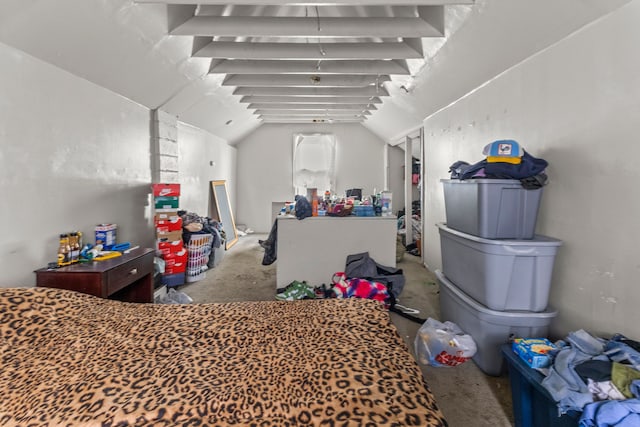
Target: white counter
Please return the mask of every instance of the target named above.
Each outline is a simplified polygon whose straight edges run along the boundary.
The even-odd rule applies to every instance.
[[[300,220],[290,216],[278,218],[277,257],[277,288],[283,288],[294,280],[305,281],[313,287],[323,283],[329,284],[335,272],[344,271],[347,255],[368,252],[373,259],[381,265],[396,267],[396,248],[397,220],[396,216],[384,217],[311,217]]]

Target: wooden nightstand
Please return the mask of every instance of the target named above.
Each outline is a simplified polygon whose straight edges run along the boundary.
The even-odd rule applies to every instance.
[[[122,301],[148,303],[153,302],[153,295],[154,249],[146,248],[140,248],[119,257],[107,260],[76,264],[55,269],[42,269],[36,270],[36,285],[40,287],[48,287],[78,291],[104,298],[115,299]]]

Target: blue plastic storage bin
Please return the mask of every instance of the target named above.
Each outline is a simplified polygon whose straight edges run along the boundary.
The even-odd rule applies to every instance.
[[[185,284],[185,273],[176,273],[178,274],[162,275],[161,283],[166,286],[169,287],[174,287],[179,286]]]
[[[573,411],[558,417],[558,406],[541,383],[544,377],[540,372],[527,366],[525,362],[521,360],[519,356],[512,351],[510,344],[505,344],[500,348],[506,361],[510,380],[513,405],[514,422],[516,427],[577,427],[581,413]]]

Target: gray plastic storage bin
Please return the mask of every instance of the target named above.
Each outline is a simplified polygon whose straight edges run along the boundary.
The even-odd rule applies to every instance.
[[[493,310],[515,310],[542,311],[546,309],[548,303],[553,267],[558,247],[563,243],[559,240],[537,234],[532,240],[504,240],[486,239],[460,232],[440,223],[439,227],[442,261],[442,270],[445,276],[463,291],[477,301]]]
[[[446,221],[449,227],[470,234],[485,238],[496,239],[530,239],[534,237],[538,211],[542,192],[542,188],[528,190],[523,188],[519,180],[480,179],[460,180],[443,180],[444,196],[446,216]]]
[[[550,322],[558,313],[554,310],[550,310],[540,313],[521,311],[497,311],[491,310],[474,300],[459,289],[444,276],[441,271],[436,270],[436,275],[440,285],[440,320],[454,322],[467,334],[472,335],[477,347],[477,353],[472,357],[474,361],[482,371],[489,375],[496,376],[500,375],[503,369],[503,359],[500,347],[514,337],[529,338],[546,338]]]

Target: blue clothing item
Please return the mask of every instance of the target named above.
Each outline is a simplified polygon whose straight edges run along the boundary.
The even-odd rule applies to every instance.
[[[633,380],[630,385],[629,388],[633,396],[637,398],[640,398],[640,380]]]
[[[554,365],[550,368],[548,376],[544,378],[541,384],[550,394],[557,403],[559,412],[559,416],[566,413],[571,410],[580,411],[587,404],[593,402],[593,397],[586,385],[575,371],[575,366],[586,360],[588,360],[592,357],[573,348],[568,348],[559,352],[555,358]]]
[[[604,350],[605,346],[605,341],[599,338],[594,337],[587,332],[582,329],[569,333],[567,337],[567,341],[574,347],[578,349],[584,353],[592,355],[597,355],[601,354]]]
[[[520,164],[500,163],[502,162],[492,163],[487,163],[484,165],[484,169],[487,176],[504,179],[521,179],[534,176],[544,172],[549,163],[543,159],[536,158],[527,153],[525,150]]]
[[[628,339],[623,335],[619,334],[615,334],[605,345],[604,352],[613,361],[622,363],[623,362],[627,362],[632,365],[636,369],[640,369],[640,352],[623,342]]]
[[[587,360],[608,360],[607,356],[601,353],[604,347],[604,341],[594,337],[582,330],[569,333],[567,340],[571,345],[562,349],[555,357],[553,365],[549,370],[549,374],[541,383],[558,404],[559,416],[571,410],[581,411],[583,407],[593,401],[593,397],[586,384],[575,370],[576,366]]]
[[[295,214],[297,219],[301,220],[312,216],[312,207],[309,201],[305,197],[300,195],[295,195]]]
[[[215,248],[219,248],[221,245],[221,237],[219,231],[215,227],[211,227],[210,231],[213,237],[212,242],[212,247]]]
[[[606,400],[589,404],[585,407],[579,422],[579,427],[636,427],[640,426],[640,399],[628,399],[626,400]]]

